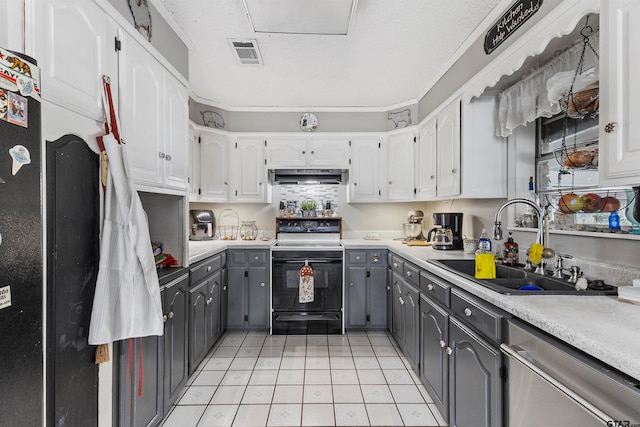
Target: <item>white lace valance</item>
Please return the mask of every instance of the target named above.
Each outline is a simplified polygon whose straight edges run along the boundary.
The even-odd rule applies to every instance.
[[[558,102],[549,102],[547,88],[547,81],[557,73],[576,70],[579,62],[583,47],[582,38],[580,41],[532,72],[517,83],[506,89],[500,94],[498,135],[504,137],[510,136],[515,127],[531,122],[540,117],[550,117],[561,112]],[[595,74],[598,75],[598,63],[597,58],[587,46],[584,59],[583,70],[595,68]],[[589,39],[594,49],[598,49],[599,43],[599,33],[595,32]]]

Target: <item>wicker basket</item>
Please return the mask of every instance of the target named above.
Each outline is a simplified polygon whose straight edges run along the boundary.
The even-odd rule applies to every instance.
[[[230,209],[224,209],[221,213],[218,220],[218,226],[217,226],[219,238],[221,240],[236,240],[238,235],[239,225],[239,216],[234,210]]]
[[[560,105],[563,111],[566,111],[567,115],[572,118],[582,118],[588,115],[597,113],[599,109],[599,87],[588,88],[579,92],[571,93],[560,99]]]

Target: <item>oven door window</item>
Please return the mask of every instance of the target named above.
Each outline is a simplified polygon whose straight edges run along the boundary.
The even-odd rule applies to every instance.
[[[274,260],[273,265],[272,288],[273,310],[300,311],[323,311],[340,310],[342,306],[342,260],[332,260],[313,262],[308,262],[314,272],[314,301],[310,303],[299,303],[300,269],[305,265],[304,261],[280,261]]]

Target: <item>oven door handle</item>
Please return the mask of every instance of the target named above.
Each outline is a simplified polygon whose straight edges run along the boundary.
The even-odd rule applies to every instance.
[[[310,259],[304,258],[305,259],[299,258],[273,258],[273,263],[299,263],[303,262],[314,263],[341,263],[343,259],[339,258],[317,259],[308,258]]]

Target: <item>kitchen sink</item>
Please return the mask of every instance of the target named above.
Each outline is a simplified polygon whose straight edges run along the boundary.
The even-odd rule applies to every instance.
[[[576,290],[574,284],[564,280],[537,274],[532,271],[526,270],[521,266],[509,266],[496,264],[496,279],[475,279],[475,260],[454,260],[448,259],[446,260],[429,260],[428,262],[460,275],[491,290],[504,294],[513,295],[610,295],[616,295],[616,288],[598,283],[589,282],[589,287],[585,290]]]

